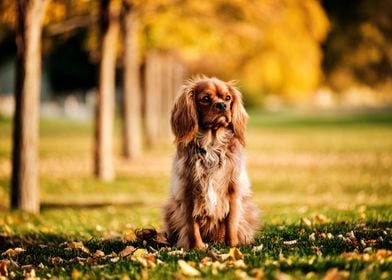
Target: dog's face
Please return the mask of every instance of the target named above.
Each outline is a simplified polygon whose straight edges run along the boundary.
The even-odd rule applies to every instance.
[[[226,127],[230,125],[232,117],[231,111],[232,101],[232,95],[227,84],[219,80],[208,79],[200,82],[195,86],[194,93],[195,103],[197,110],[198,118],[198,122],[201,127],[206,129],[210,128],[212,129],[216,129],[220,127]]]
[[[197,134],[200,129],[211,129],[215,130],[223,127],[227,127],[232,129],[236,138],[244,145],[245,143],[245,129],[248,116],[242,104],[241,94],[230,82],[226,83],[216,78],[199,78],[190,81],[184,86],[173,107],[171,115],[171,126],[176,138],[177,145],[185,147]]]

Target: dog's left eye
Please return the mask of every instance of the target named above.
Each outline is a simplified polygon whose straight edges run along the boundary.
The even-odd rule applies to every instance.
[[[225,100],[227,101],[231,100],[231,96],[227,95],[229,96],[226,96]]]
[[[210,101],[210,97],[209,96],[205,96],[200,100],[205,103],[209,103]]]

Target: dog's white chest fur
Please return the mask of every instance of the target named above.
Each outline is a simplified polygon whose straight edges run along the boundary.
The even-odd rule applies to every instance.
[[[213,217],[219,220],[223,219],[229,213],[229,205],[227,197],[229,180],[221,176],[228,173],[221,171],[226,168],[225,159],[224,161],[225,154],[214,150],[210,150],[206,149],[205,154],[199,155],[195,163],[195,176],[194,178],[199,188],[199,197],[195,198],[194,216],[209,217]]]
[[[206,198],[205,197],[206,202],[206,206],[208,209],[208,211],[206,212],[213,213],[217,210],[216,209],[218,202],[218,197],[216,192],[214,189],[213,185],[210,183],[208,187]]]

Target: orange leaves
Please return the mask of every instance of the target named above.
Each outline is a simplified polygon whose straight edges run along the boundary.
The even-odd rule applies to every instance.
[[[10,261],[6,259],[2,259],[4,260],[0,260],[0,276],[8,276],[8,267],[10,263]]]
[[[392,262],[392,250],[380,249],[373,252],[369,249],[368,252],[361,253],[355,252],[346,252],[341,254],[341,258],[342,257],[349,260],[353,260],[353,259],[367,262],[371,261],[376,262],[386,262],[384,261]]]

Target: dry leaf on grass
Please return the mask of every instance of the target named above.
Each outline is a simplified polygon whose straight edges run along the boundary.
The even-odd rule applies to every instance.
[[[0,261],[0,276],[8,276],[8,266],[10,265],[10,261],[8,259],[4,259]]]
[[[123,231],[122,236],[122,241],[125,242],[133,242],[137,240],[137,237],[134,231],[130,229],[126,229],[128,230]]]
[[[95,258],[101,258],[105,257],[105,253],[104,252],[100,250],[96,250],[96,252],[92,254],[92,257]]]
[[[158,232],[154,239],[154,241],[160,244],[167,245],[169,245],[169,243],[166,236],[163,232]]]
[[[128,256],[133,253],[136,249],[135,247],[131,246],[125,246],[127,247],[123,249],[119,254],[120,257],[124,257]]]
[[[263,244],[258,245],[260,246],[254,246],[251,251],[254,252],[258,252],[262,251],[263,247]]]
[[[146,228],[142,229],[136,229],[135,232],[136,235],[139,240],[150,240],[156,237],[157,233],[157,230],[153,228]]]
[[[289,241],[283,241],[283,244],[286,245],[292,245],[296,244],[298,240],[291,240]]]
[[[73,242],[68,242],[67,244],[67,248],[73,250],[80,250],[85,253],[90,254],[90,250],[87,247],[86,248],[82,242],[71,241]]]
[[[201,275],[200,271],[199,271],[186,262],[187,261],[182,260],[178,260],[178,264],[183,275],[184,274],[186,276],[196,277],[201,276]]]
[[[12,257],[17,255],[21,253],[26,251],[25,249],[17,247],[18,248],[15,248],[11,249],[11,248],[2,253],[3,257],[5,255],[10,256]]]
[[[136,249],[133,254],[130,256],[131,260],[138,262],[140,264],[144,267],[155,267],[156,265],[155,260],[156,262],[156,259],[154,255],[148,253],[148,251],[144,249]]]
[[[221,260],[224,261],[229,259],[234,261],[243,259],[244,257],[243,255],[238,248],[234,247],[235,248],[230,248],[229,253],[227,254],[223,254],[219,256],[221,256]]]
[[[54,265],[62,264],[64,261],[61,257],[55,256],[57,257],[53,257],[49,258],[49,262]]]

